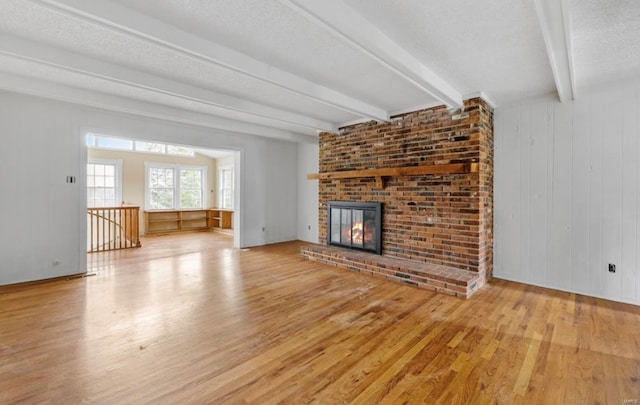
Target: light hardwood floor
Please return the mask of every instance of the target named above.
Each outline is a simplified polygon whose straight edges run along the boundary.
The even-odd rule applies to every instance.
[[[373,404],[380,403],[625,404],[640,399],[640,307],[496,280],[466,301],[302,260],[299,256],[299,242],[241,250],[231,248],[231,237],[214,233],[198,233],[145,239],[141,249],[89,255],[90,277],[0,288],[0,404],[11,403],[137,403]]]

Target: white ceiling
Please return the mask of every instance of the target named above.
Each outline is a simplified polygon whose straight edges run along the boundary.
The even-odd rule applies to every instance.
[[[451,0],[447,1],[403,0],[89,0],[0,0],[0,89],[207,126],[223,132],[251,134],[300,141],[312,140],[320,130],[334,131],[343,124],[374,119],[382,121],[399,112],[436,105],[459,106],[464,98],[482,95],[497,107],[539,97],[555,97],[564,102],[580,95],[581,91],[622,79],[640,78],[640,0]]]

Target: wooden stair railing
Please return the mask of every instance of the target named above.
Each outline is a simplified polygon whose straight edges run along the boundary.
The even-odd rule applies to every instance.
[[[87,208],[88,220],[88,253],[107,251],[130,248],[141,247],[139,236],[139,206],[122,206],[120,207],[109,207]]]

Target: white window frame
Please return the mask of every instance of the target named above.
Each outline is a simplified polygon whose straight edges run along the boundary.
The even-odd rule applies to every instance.
[[[97,159],[91,158],[87,160],[87,164],[94,164],[115,165],[115,196],[116,206],[119,206],[123,200],[122,199],[123,177],[123,161],[120,159]],[[85,199],[87,199],[87,206],[88,204],[88,200],[85,191]],[[90,188],[87,184],[87,190]]]
[[[122,152],[129,152],[142,153],[180,157],[187,158],[195,158],[195,151],[193,148],[181,145],[150,141],[138,140],[131,138],[107,135],[93,132],[87,132],[86,137],[86,143],[89,148],[115,151]],[[114,140],[130,142],[131,146],[127,148],[122,148],[110,147],[99,145],[101,140]],[[160,151],[153,151],[140,149],[139,144],[141,143],[146,143],[159,145],[164,148]],[[168,150],[172,147],[184,148],[189,153],[173,153]],[[92,138],[93,142],[89,142],[89,138]]]
[[[233,209],[235,202],[235,191],[234,193],[235,185],[235,174],[234,165],[224,165],[218,167],[218,207],[225,209]],[[231,207],[224,207],[224,198],[223,187],[224,171],[228,171],[226,170],[230,170],[232,174],[231,189]]]
[[[151,204],[150,197],[151,195],[149,187],[150,181],[150,169],[152,168],[173,169],[175,182],[174,189],[174,207],[168,210],[178,210],[182,209],[180,206],[180,181],[179,170],[200,170],[202,173],[202,210],[208,207],[207,199],[208,179],[208,166],[199,166],[161,163],[151,162],[144,162],[145,168],[145,210],[150,211],[161,211],[165,209],[159,209],[151,208]],[[192,208],[184,208],[188,210]]]

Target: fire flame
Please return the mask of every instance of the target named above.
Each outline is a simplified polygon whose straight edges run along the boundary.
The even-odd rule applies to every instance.
[[[352,244],[361,246],[368,243],[372,242],[374,238],[373,233],[371,227],[364,225],[361,221],[353,222],[351,228],[347,228],[343,230],[343,240],[351,240]]]

